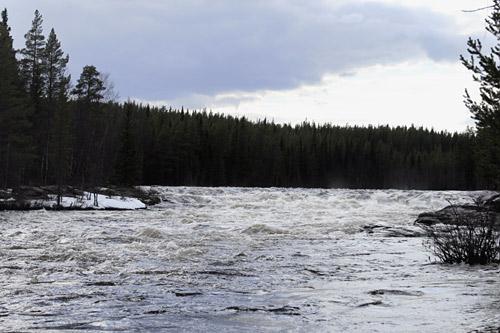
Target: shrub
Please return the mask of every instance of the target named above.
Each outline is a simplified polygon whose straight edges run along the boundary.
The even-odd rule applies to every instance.
[[[459,213],[455,208],[453,214],[454,216],[452,224],[429,226],[424,227],[429,239],[425,242],[425,246],[432,251],[435,256],[443,263],[456,264],[464,263],[471,265],[479,264],[483,265],[500,262],[500,231],[495,229],[495,214],[489,212]]]

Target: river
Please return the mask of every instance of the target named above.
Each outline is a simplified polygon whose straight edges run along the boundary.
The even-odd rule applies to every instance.
[[[289,189],[154,187],[164,200],[161,204],[143,211],[0,212],[0,331],[157,332],[439,332],[496,331],[500,325],[500,266],[471,267],[435,264],[418,227],[412,225],[418,213],[445,207],[448,200],[465,203],[481,192],[433,192],[429,191]]]

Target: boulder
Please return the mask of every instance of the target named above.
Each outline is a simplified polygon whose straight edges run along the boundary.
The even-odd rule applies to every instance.
[[[483,205],[489,210],[493,212],[500,213],[500,194],[496,194],[486,199],[485,198]]]
[[[109,187],[105,188],[100,188],[99,193],[106,195],[112,196],[116,196],[131,197],[136,198],[140,200],[148,206],[152,206],[161,203],[161,200],[157,193],[152,190],[148,191],[143,190],[138,187]]]
[[[439,224],[457,224],[459,218],[467,217],[473,220],[485,214],[491,214],[495,222],[495,228],[500,230],[500,194],[496,194],[485,198],[481,198],[473,204],[455,205],[450,205],[440,210],[433,212],[426,212],[419,215],[414,224],[425,227],[430,227]]]

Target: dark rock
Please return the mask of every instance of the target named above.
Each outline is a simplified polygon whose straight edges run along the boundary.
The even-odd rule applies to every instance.
[[[378,300],[376,301],[375,301],[364,303],[357,305],[358,308],[371,306],[374,305],[378,306],[379,305],[384,305],[382,301]]]
[[[40,187],[34,187],[22,186],[14,190],[13,194],[16,199],[33,200],[44,200],[48,199],[48,194],[50,193]]]
[[[495,228],[500,229],[500,193],[486,198],[480,199],[474,204],[452,205],[446,207],[440,210],[433,212],[426,212],[419,215],[414,224],[425,227],[431,227],[438,224],[458,224],[460,218],[469,218],[473,220],[485,214],[491,214],[495,222]]]
[[[157,315],[167,313],[167,310],[150,310],[152,311],[148,311],[143,314],[152,315]]]
[[[39,205],[31,204],[23,200],[11,200],[5,199],[7,200],[0,200],[0,211],[5,211],[10,210],[19,211],[36,210],[43,209],[42,205]]]
[[[20,270],[23,268],[19,266],[0,266],[0,269],[18,270]]]
[[[199,274],[208,275],[222,276],[241,277],[254,277],[253,275],[247,274],[246,273],[234,270],[205,270],[207,271],[203,271],[199,272]]]
[[[228,307],[224,310],[230,310],[240,312],[267,312],[276,314],[296,316],[296,315],[300,315],[299,308],[297,307],[285,305],[286,306],[280,307],[246,307],[234,306]]]
[[[304,268],[304,271],[320,276],[324,276],[331,275],[327,272],[324,272],[316,269],[308,268]]]
[[[130,197],[135,198],[141,201],[145,204],[149,206],[155,205],[161,203],[161,200],[159,196],[156,192],[152,190],[148,191],[145,191],[138,187],[111,187],[107,188],[103,188],[99,189],[99,193],[104,195],[113,196]]]
[[[88,283],[87,286],[103,286],[101,287],[115,286],[116,284],[115,282],[107,281],[98,281],[96,282]]]
[[[423,232],[417,228],[413,226],[408,227],[398,226],[392,226],[380,224],[367,224],[362,227],[362,231],[364,231],[369,234],[379,234],[385,237],[423,237]]]
[[[177,291],[173,293],[178,297],[183,297],[198,296],[203,294],[201,292],[191,291]]]
[[[422,296],[424,293],[420,291],[406,291],[400,290],[382,289],[377,289],[379,290],[374,290],[369,292],[370,295],[389,295],[408,296]]]
[[[492,197],[486,199],[483,205],[488,208],[488,210],[498,213],[500,213],[500,194],[498,194],[491,196]]]

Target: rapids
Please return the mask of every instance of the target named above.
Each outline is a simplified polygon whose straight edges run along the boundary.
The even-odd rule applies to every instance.
[[[162,197],[163,203],[144,211],[0,212],[0,331],[42,331],[219,332],[444,332],[496,331],[500,326],[500,266],[473,267],[433,264],[433,259],[424,247],[420,229],[412,224],[419,213],[445,207],[448,200],[465,203],[482,192],[459,192],[292,189],[153,187]]]

